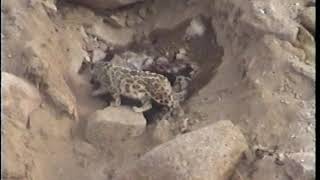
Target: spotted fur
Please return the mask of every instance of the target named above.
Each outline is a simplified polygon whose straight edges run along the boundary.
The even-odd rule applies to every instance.
[[[114,99],[111,105],[118,106],[121,104],[120,95],[135,99],[141,101],[143,105],[140,107],[133,107],[133,111],[140,112],[146,111],[152,108],[151,100],[153,100],[160,104],[167,106],[171,110],[177,110],[182,112],[178,99],[177,101],[176,99],[170,83],[166,77],[159,74],[146,71],[142,71],[134,70],[127,68],[115,65],[108,62],[99,61],[94,64],[92,70],[92,76],[94,80],[100,83],[100,88],[92,93],[94,96],[106,93],[110,93]]]

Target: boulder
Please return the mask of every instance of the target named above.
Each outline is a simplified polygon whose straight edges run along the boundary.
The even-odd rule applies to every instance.
[[[11,117],[8,119],[13,119],[18,124],[24,127],[27,123],[28,118],[31,112],[32,112],[40,106],[41,101],[41,97],[39,91],[30,83],[25,80],[18,77],[12,74],[6,72],[2,72],[2,79],[1,83],[3,86],[1,90],[3,95],[3,103],[4,107],[3,112],[6,117]]]
[[[227,179],[244,151],[248,148],[246,140],[240,130],[229,121],[227,119],[214,124],[180,136],[157,147],[144,155],[132,166],[130,166],[119,172],[115,177],[116,180],[123,180],[127,179],[134,180],[142,180],[146,179],[151,180],[160,180],[164,179],[171,180],[202,180]]]
[[[89,142],[96,146],[110,147],[114,147],[120,144],[127,139],[141,135],[145,131],[146,121],[142,113],[137,113],[133,111],[127,107],[108,107],[102,110],[98,110],[93,114],[89,117],[86,129],[86,137]]]
[[[185,36],[188,40],[188,38],[198,37],[202,36],[205,32],[206,28],[203,22],[202,21],[201,17],[200,16],[198,17],[193,18],[191,22],[190,23],[190,24],[186,30],[185,35]]]

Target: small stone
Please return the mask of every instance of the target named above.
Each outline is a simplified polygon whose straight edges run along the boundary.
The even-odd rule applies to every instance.
[[[90,58],[88,54],[86,53],[84,56],[84,61],[89,62],[90,62]]]
[[[307,126],[307,130],[308,132],[312,132],[312,130],[311,126]]]
[[[284,153],[279,153],[279,157],[278,155],[279,159],[279,160],[283,161],[285,158],[285,157]]]
[[[8,58],[12,58],[12,55],[10,54],[7,55]]]
[[[187,53],[185,49],[184,48],[180,48],[182,49],[179,49],[178,53],[176,55],[176,59],[179,60],[188,60]]]
[[[285,158],[284,154],[282,153],[278,154],[279,155],[275,158],[275,162],[276,164],[281,166],[284,165],[284,162],[283,162]]]
[[[180,132],[183,133],[190,131],[189,130],[189,118],[184,118],[182,121],[181,125],[180,123]]]
[[[95,49],[93,52],[92,57],[92,61],[95,62],[99,61],[105,58],[106,57],[106,53],[100,49]]]
[[[41,101],[41,97],[39,91],[33,85],[26,81],[10,73],[2,72],[1,75],[2,76],[1,83],[6,85],[1,88],[3,100],[3,111],[5,112],[4,116],[15,117],[14,123],[21,124],[25,127],[27,123],[29,115],[36,109],[40,106]]]
[[[176,58],[176,59],[181,60],[185,60],[185,61],[189,60],[188,56],[179,54]]]
[[[193,19],[190,23],[190,24],[186,30],[185,38],[189,39],[195,37],[202,36],[204,33],[206,29],[206,28],[202,21],[201,17],[197,17]]]

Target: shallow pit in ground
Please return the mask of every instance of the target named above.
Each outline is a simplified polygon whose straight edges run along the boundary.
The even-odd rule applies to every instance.
[[[213,78],[215,71],[221,63],[223,52],[223,48],[217,44],[216,40],[215,33],[210,23],[210,19],[203,16],[199,16],[186,20],[181,23],[173,29],[168,30],[162,29],[158,29],[128,45],[127,47],[115,48],[106,52],[107,56],[102,60],[111,62],[118,64],[127,64],[131,68],[141,70],[154,72],[166,76],[170,82],[176,94],[178,94],[181,104],[182,104],[195,93],[205,85]],[[165,107],[153,101],[153,108],[145,112],[144,115],[149,124],[161,119],[166,110]],[[122,97],[122,104],[132,106],[141,106],[140,102],[135,100]],[[135,62],[129,62],[127,54],[134,54],[142,57],[135,57]],[[110,102],[111,98],[109,95],[101,97],[105,100]],[[115,58],[115,56],[120,56],[123,58]],[[121,62],[127,60],[127,62]]]

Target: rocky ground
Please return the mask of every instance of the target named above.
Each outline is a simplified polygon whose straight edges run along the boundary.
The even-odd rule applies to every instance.
[[[200,1],[190,0],[149,0],[68,0],[8,0],[1,3],[1,16],[2,20],[1,37],[2,48],[1,59],[2,126],[1,133],[3,158],[1,175],[3,179],[63,180],[160,179],[230,179],[234,180],[257,179],[315,179],[315,0],[204,0]],[[109,107],[109,97],[91,97],[92,86],[83,62],[103,59],[134,69],[152,71],[167,76],[175,91],[181,94],[181,103],[185,111],[184,117],[163,119],[161,115],[161,108],[155,105],[153,109],[144,113],[135,113],[129,108],[131,100],[124,100],[124,105],[117,108]]]

